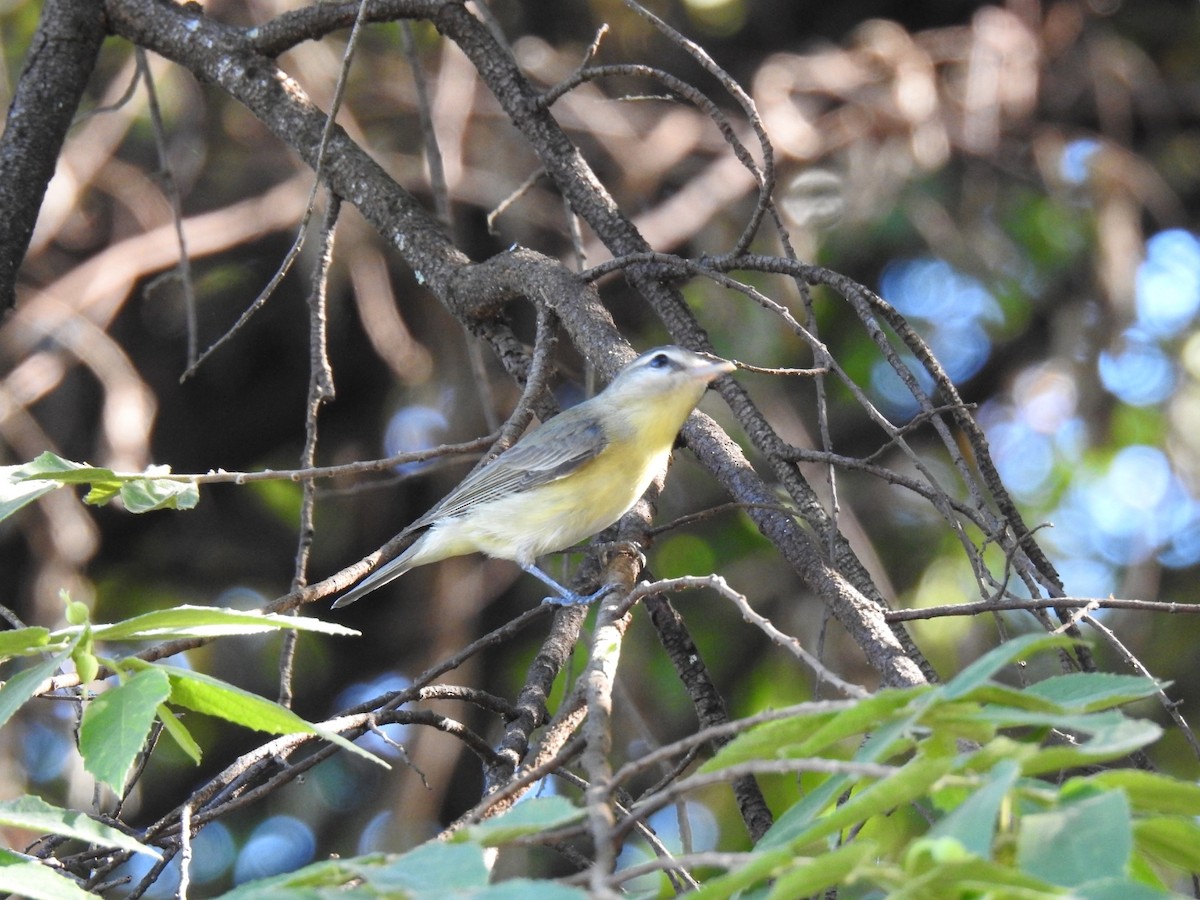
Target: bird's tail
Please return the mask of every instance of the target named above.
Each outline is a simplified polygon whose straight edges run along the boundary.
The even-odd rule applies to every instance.
[[[412,560],[420,541],[407,549],[397,557],[373,572],[349,591],[337,599],[332,605],[334,609],[346,606],[356,601],[367,594],[393,581],[413,567]]]

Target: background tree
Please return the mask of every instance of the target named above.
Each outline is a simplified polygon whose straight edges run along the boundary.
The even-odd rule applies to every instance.
[[[1150,747],[1150,731],[1103,749],[1182,776],[1192,771],[1193,625],[1140,601],[1186,602],[1197,557],[1194,321],[1200,298],[1196,208],[1195,8],[1153,3],[1102,11],[1086,4],[959,4],[940,13],[761,3],[683,4],[656,17],[633,5],[467,6],[444,0],[180,7],[148,0],[61,1],[14,7],[2,19],[13,99],[0,151],[0,188],[6,201],[0,292],[15,305],[2,324],[4,462],[19,465],[46,451],[131,474],[157,462],[204,477],[142,482],[87,470],[72,479],[202,500],[193,512],[134,516],[53,490],[6,522],[0,545],[12,623],[70,629],[45,640],[82,667],[129,653],[178,668],[124,671],[153,703],[167,700],[204,754],[199,769],[166,737],[149,753],[114,818],[168,853],[167,875],[136,854],[105,861],[52,841],[35,846],[90,888],[127,876],[138,891],[209,893],[325,855],[406,850],[448,825],[502,812],[531,772],[590,811],[579,837],[554,844],[594,894],[605,892],[629,822],[649,819],[687,772],[767,709],[792,708],[799,733],[842,707],[793,707],[833,697],[858,713],[846,739],[916,714],[894,697],[936,696],[942,714],[910,729],[924,741],[867,761],[853,745],[811,746],[790,763],[777,730],[727,749],[721,778],[654,825],[692,850],[784,847],[793,861],[826,838],[793,824],[839,778],[897,789],[847,848],[844,871],[798,885],[911,883],[920,873],[955,880],[945,856],[925,871],[915,836],[939,837],[918,815],[876,815],[919,796],[927,818],[953,808],[951,775],[1006,787],[1007,769],[940,770],[935,738],[972,739],[987,760],[1001,739],[956,702],[981,685],[954,679],[991,646],[1015,660],[1067,616],[1098,644],[1035,655],[1028,681],[1057,670],[1143,671],[1176,684],[1139,713],[1181,726]],[[335,617],[325,602],[366,570],[373,551],[445,493],[465,471],[459,454],[491,454],[647,347],[670,340],[747,362],[688,425],[664,492],[608,536],[648,547],[650,572],[629,554],[586,553],[582,578],[688,578],[585,614],[532,608],[541,593],[509,565],[468,558],[422,571]],[[67,808],[91,809],[94,779],[73,747],[76,704],[34,699],[7,725],[8,795],[36,794]],[[237,617],[171,626],[171,641],[123,647],[77,629],[185,605],[303,612],[360,629],[363,636],[199,638],[200,629],[243,629]],[[204,672],[335,726],[395,761],[387,773],[333,747],[231,729],[195,696]],[[1011,709],[1062,719],[1155,692],[1144,683],[1085,698],[969,696],[999,705],[1032,746],[1055,740]],[[1091,723],[1071,719],[1082,757],[1021,757],[1024,777],[1100,759]],[[558,858],[507,850],[501,873],[561,873]],[[30,686],[39,697],[78,695],[70,672]],[[1030,861],[1029,849],[1012,872],[1064,885]],[[745,873],[747,858],[707,856],[693,861]],[[882,687],[913,689],[867,706],[850,702]],[[1128,611],[1072,611],[1117,594]],[[913,752],[918,765],[899,776],[882,768]],[[369,875],[322,869],[328,883]],[[941,793],[918,778],[927,761]]]

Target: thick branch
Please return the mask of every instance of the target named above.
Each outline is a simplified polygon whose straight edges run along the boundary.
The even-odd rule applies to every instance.
[[[0,144],[0,217],[0,309],[14,305],[17,270],[28,248],[47,186],[53,175],[60,150],[94,66],[105,32],[103,8],[92,0],[45,0],[39,24],[12,100]]]

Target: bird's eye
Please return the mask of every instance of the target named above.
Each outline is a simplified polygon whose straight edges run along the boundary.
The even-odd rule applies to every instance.
[[[649,362],[649,367],[656,369],[661,369],[669,364],[669,359],[665,353],[658,353]]]

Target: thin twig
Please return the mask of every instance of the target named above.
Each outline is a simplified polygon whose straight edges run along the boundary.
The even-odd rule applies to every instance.
[[[148,64],[145,49],[138,45],[135,49],[136,69],[146,87],[148,106],[159,162],[159,174],[163,182],[163,189],[171,209],[172,220],[179,251],[179,257],[175,271],[184,298],[185,320],[187,344],[187,365],[191,367],[197,363],[197,321],[195,292],[191,269],[191,262],[183,227],[182,200],[176,179],[167,153],[165,129],[154,79]]]
[[[324,177],[324,166],[331,135],[333,131],[337,114],[341,106],[349,76],[350,67],[358,42],[368,5],[367,0],[360,0],[357,11],[343,55],[342,63],[318,148],[314,171],[314,180],[303,217],[298,227],[295,239],[273,277],[250,305],[230,328],[191,363],[179,380],[186,381],[210,355],[235,336],[256,312],[262,308],[294,264],[304,243],[308,225],[315,208],[316,196]]]

